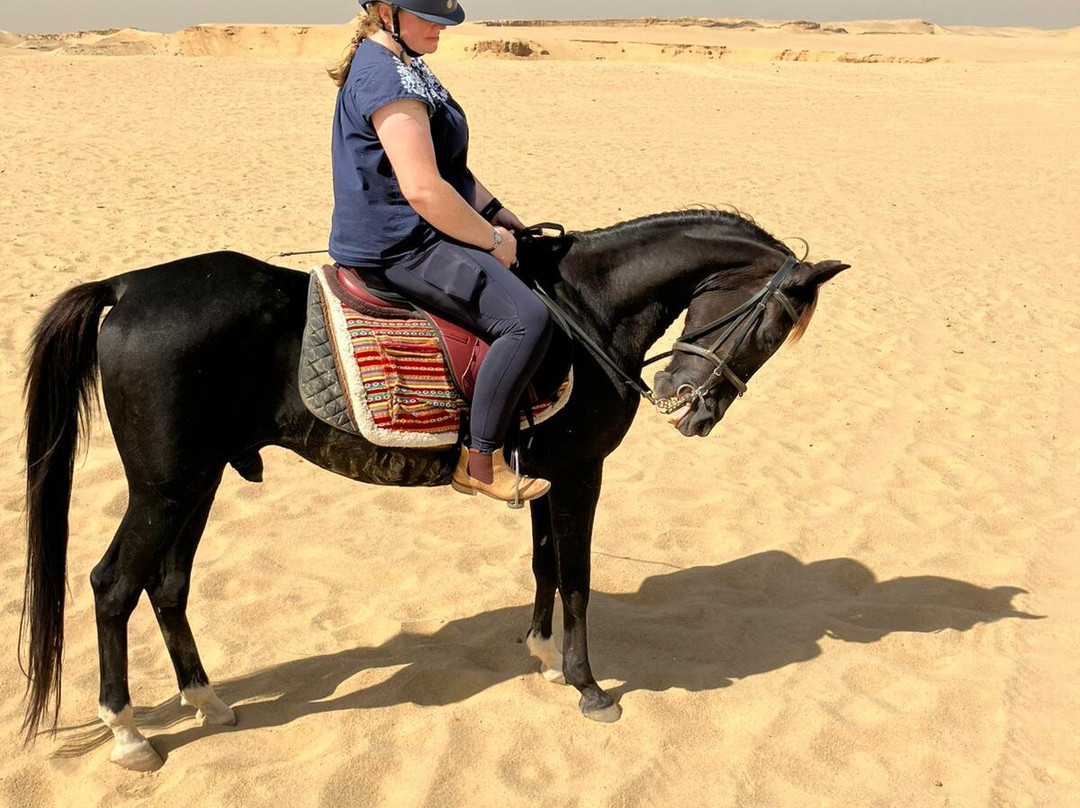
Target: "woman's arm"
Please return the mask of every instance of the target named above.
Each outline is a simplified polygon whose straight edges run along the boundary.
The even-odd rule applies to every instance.
[[[512,234],[502,225],[489,223],[448,183],[439,175],[426,106],[421,101],[399,100],[385,105],[372,114],[372,122],[392,166],[403,194],[415,211],[437,230],[452,238],[490,251],[496,240],[495,231],[499,231],[502,241],[492,253],[505,266],[509,267],[516,259],[516,243]]]

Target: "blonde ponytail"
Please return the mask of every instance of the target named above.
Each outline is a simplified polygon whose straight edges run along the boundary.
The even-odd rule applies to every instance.
[[[338,64],[331,68],[327,69],[327,73],[339,88],[343,86],[347,80],[356,51],[360,43],[374,32],[380,28],[380,21],[378,10],[381,3],[373,2],[365,6],[359,17],[358,26],[354,35],[347,48],[343,57]]]

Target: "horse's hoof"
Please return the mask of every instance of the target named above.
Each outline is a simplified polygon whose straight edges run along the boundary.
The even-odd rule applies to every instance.
[[[552,668],[542,664],[541,667],[541,675],[546,681],[561,685],[565,685],[566,683],[564,675],[561,669]]]
[[[602,723],[614,723],[621,717],[622,711],[620,705],[612,700],[607,694],[603,694],[604,700],[596,697],[588,698],[583,694],[579,702],[579,706],[583,715],[592,720]]]
[[[222,703],[217,705],[207,705],[197,711],[196,718],[200,725],[231,726],[237,724],[237,718],[234,710]]]
[[[220,699],[209,685],[189,688],[181,692],[181,704],[196,707],[196,720],[201,725],[207,724],[222,726],[235,725],[237,720],[234,711]]]
[[[163,766],[163,760],[146,739],[138,742],[114,746],[110,756],[110,761],[130,771],[143,772],[155,771]]]

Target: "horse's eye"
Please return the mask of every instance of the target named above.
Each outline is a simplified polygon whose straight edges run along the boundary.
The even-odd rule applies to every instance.
[[[775,329],[769,328],[763,331],[762,336],[762,342],[765,349],[771,353],[778,349],[781,343],[782,336]]]

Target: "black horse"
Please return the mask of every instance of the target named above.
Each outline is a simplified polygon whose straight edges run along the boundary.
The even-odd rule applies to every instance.
[[[24,727],[30,740],[49,711],[55,728],[60,700],[68,513],[76,445],[96,398],[98,377],[129,487],[128,507],[112,543],[93,571],[101,682],[99,714],[115,735],[114,762],[143,771],[161,766],[161,759],[134,725],[128,687],[127,622],[143,590],[147,592],[174,664],[182,697],[209,723],[234,723],[236,715],[215,695],[200,661],[186,614],[193,559],[224,469],[229,464],[247,480],[261,480],[261,446],[284,446],[324,468],[360,481],[386,485],[439,485],[448,482],[457,452],[387,449],[334,429],[311,416],[299,397],[297,376],[308,276],[234,253],[214,252],[77,286],[61,296],[45,313],[35,332],[27,381],[27,463],[28,553],[23,625],[29,635],[29,700]],[[579,690],[582,713],[601,722],[617,720],[621,708],[596,682],[589,665],[586,634],[592,528],[604,461],[628,432],[642,393],[660,405],[684,435],[707,435],[752,375],[785,341],[805,331],[822,283],[847,267],[838,262],[801,263],[786,246],[738,215],[713,211],[687,211],[647,217],[598,231],[523,238],[519,252],[521,267],[566,313],[578,332],[573,396],[561,413],[536,426],[522,457],[523,471],[552,480],[550,494],[531,504],[536,601],[527,644],[548,679],[563,678]],[[639,378],[648,347],[688,308],[685,331],[652,396]],[[564,639],[561,654],[551,639],[555,591],[563,597]]]

